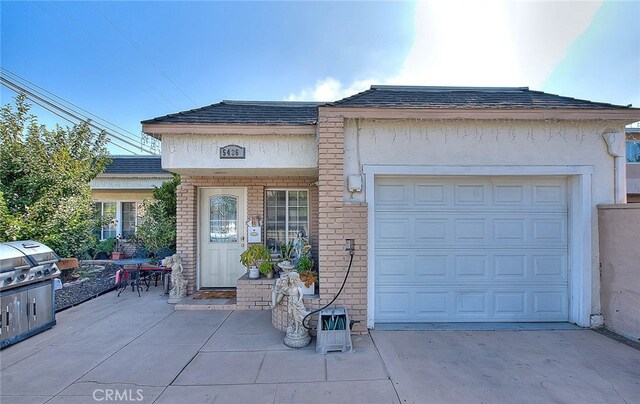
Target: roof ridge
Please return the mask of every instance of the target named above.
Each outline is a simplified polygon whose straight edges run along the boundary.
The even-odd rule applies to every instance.
[[[222,100],[221,103],[231,105],[246,105],[269,106],[276,106],[299,107],[311,107],[321,105],[327,102],[301,101],[262,101],[240,100]]]
[[[419,91],[445,91],[449,92],[454,91],[498,91],[502,92],[509,91],[532,91],[527,87],[483,87],[461,86],[420,86],[398,85],[371,85],[371,90],[397,90],[404,91],[402,90]]]

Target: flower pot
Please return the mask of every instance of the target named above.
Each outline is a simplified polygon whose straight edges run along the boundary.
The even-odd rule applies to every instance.
[[[314,295],[315,293],[315,282],[308,287],[307,288],[304,284],[304,282],[302,287],[303,295]]]
[[[124,253],[122,252],[113,252],[111,258],[113,260],[117,260],[124,259]]]
[[[267,279],[272,279],[274,277],[274,273],[275,272],[271,271],[267,273],[266,276]]]
[[[249,278],[252,279],[258,279],[260,274],[259,271],[258,267],[257,267],[254,266],[249,268]]]

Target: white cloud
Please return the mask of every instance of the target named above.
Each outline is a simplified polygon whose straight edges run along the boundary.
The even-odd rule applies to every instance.
[[[350,84],[344,84],[332,77],[323,78],[314,85],[288,96],[286,100],[336,100],[363,90],[374,84],[434,85],[451,86],[528,86],[534,89],[539,89],[556,64],[561,61],[570,46],[589,26],[602,1],[579,2],[575,1],[446,1],[419,1],[415,11],[415,35],[414,42],[397,75],[356,81]]]
[[[368,89],[371,84],[376,84],[376,80],[360,80],[352,83],[346,87],[339,81],[332,77],[326,77],[316,82],[315,86],[306,88],[302,90],[297,94],[291,94],[285,98],[288,101],[305,101],[309,100],[320,101],[332,101],[340,99]]]

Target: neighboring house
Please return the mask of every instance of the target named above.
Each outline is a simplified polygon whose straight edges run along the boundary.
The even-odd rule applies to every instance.
[[[626,165],[627,187],[627,196],[628,202],[640,203],[640,127],[634,128],[626,128]]]
[[[96,230],[97,239],[105,239],[113,237],[129,238],[134,235],[138,220],[142,212],[141,207],[143,200],[151,198],[154,187],[160,186],[163,182],[172,179],[172,174],[161,168],[161,160],[159,156],[111,156],[112,161],[108,164],[104,172],[91,182],[92,194],[97,212],[111,224]]]
[[[258,102],[225,101],[205,107],[143,121],[143,132],[162,140],[162,168],[181,174],[182,182],[178,190],[178,251],[182,256],[189,294],[204,287],[233,287],[244,271],[237,259],[247,243],[247,221],[252,218],[262,225],[262,242],[272,247],[289,241],[301,230],[309,236],[320,272],[319,298],[312,307],[329,302],[341,285],[350,259],[344,248],[347,239],[355,242],[356,254],[347,284],[336,304],[347,306],[350,316],[370,328],[382,323],[511,321],[568,321],[589,327],[592,314],[600,314],[596,204],[624,202],[624,126],[640,119],[639,109],[581,100],[520,88],[478,88],[373,86],[369,90],[332,103]]]

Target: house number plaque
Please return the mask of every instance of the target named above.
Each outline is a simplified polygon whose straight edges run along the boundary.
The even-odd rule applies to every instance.
[[[228,145],[220,148],[220,159],[245,159],[245,148],[237,145]]]

